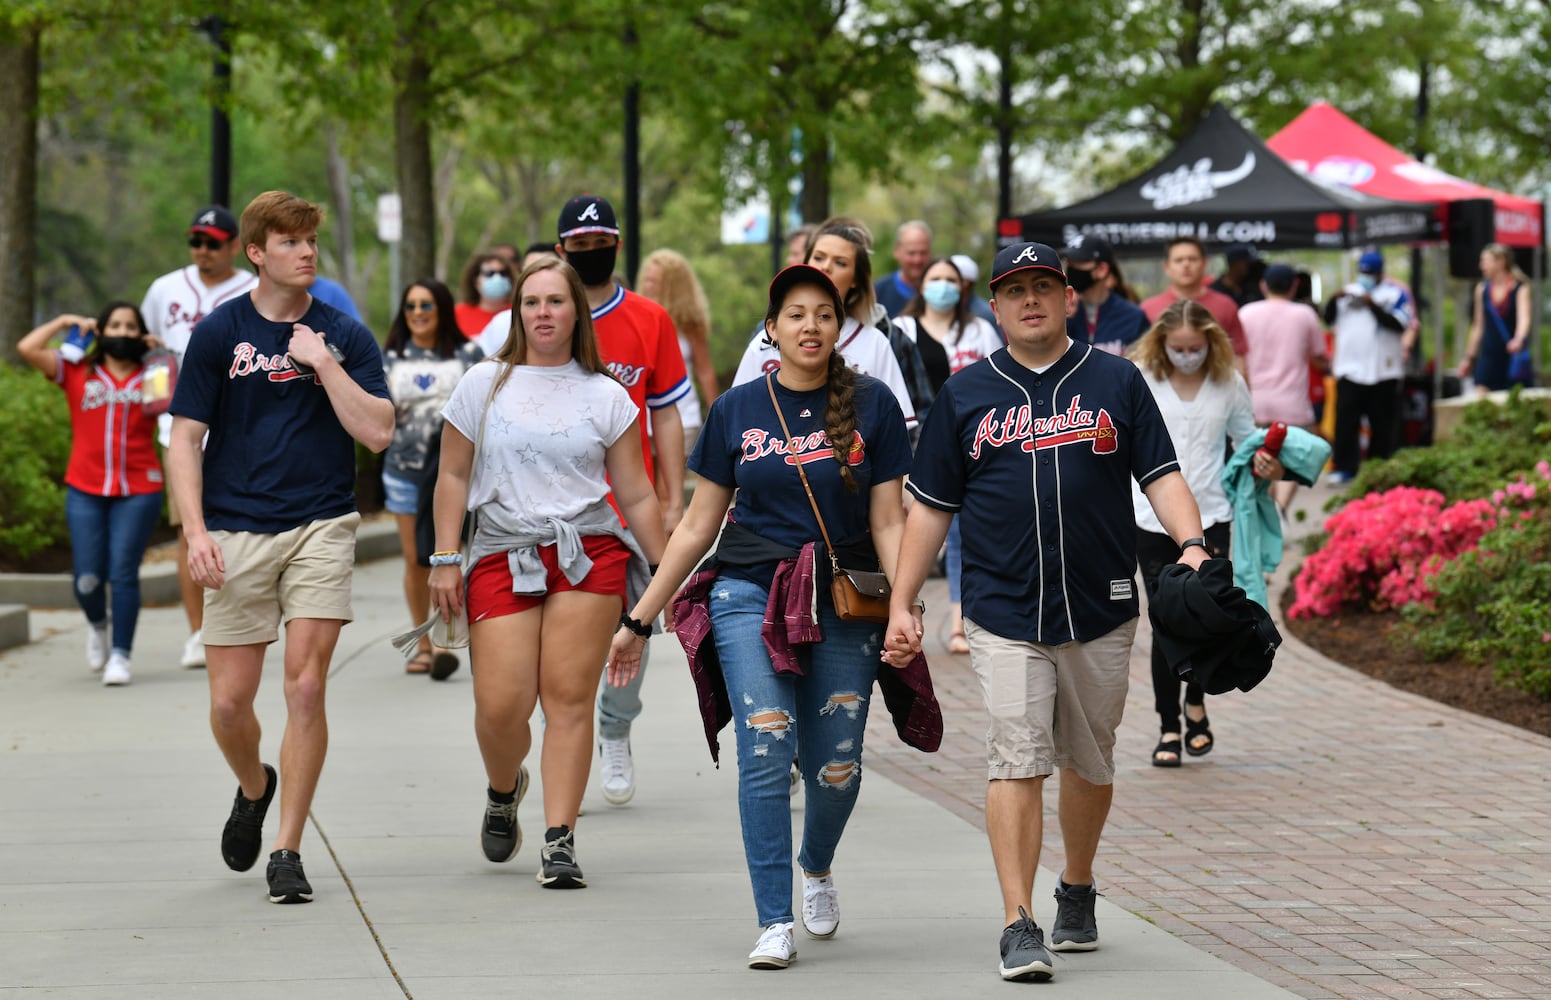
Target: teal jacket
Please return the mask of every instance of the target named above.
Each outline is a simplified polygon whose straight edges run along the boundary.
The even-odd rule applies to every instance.
[[[1266,432],[1261,429],[1247,437],[1238,447],[1224,469],[1221,480],[1234,509],[1232,552],[1235,585],[1241,587],[1249,598],[1264,607],[1268,606],[1265,575],[1275,572],[1282,560],[1283,536],[1280,514],[1269,492],[1270,482],[1254,478],[1251,465],[1254,454],[1264,443]],[[1296,427],[1289,427],[1279,457],[1285,468],[1285,477],[1306,486],[1312,486],[1331,457],[1331,445],[1322,438]]]

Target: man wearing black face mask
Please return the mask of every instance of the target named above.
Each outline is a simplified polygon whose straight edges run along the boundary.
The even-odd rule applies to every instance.
[[[1079,234],[1072,237],[1062,252],[1068,282],[1078,294],[1078,308],[1066,320],[1068,336],[1076,343],[1089,343],[1110,354],[1123,355],[1131,343],[1147,331],[1150,325],[1142,308],[1111,291],[1108,281],[1115,263],[1112,246],[1101,238]]]

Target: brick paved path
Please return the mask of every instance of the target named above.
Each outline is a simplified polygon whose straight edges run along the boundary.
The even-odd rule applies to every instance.
[[[1210,953],[1307,998],[1551,998],[1551,740],[1409,695],[1334,663],[1286,635],[1271,676],[1252,692],[1208,700],[1217,749],[1174,770],[1150,767],[1150,752],[1158,737],[1148,664],[1150,636],[1144,615],[1132,661],[1131,692],[1117,747],[1117,794],[1097,864],[1101,890],[1110,899]],[[874,713],[867,751],[872,769],[932,798],[983,829],[985,713],[967,657],[946,654],[946,584],[936,579],[928,585],[928,652],[947,727],[941,752],[924,756],[897,743],[884,713]],[[1059,871],[1062,862],[1052,787],[1048,792],[1044,866]]]

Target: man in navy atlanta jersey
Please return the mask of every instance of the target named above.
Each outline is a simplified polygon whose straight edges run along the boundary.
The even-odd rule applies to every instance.
[[[919,650],[921,625],[912,605],[956,513],[963,533],[963,610],[973,663],[989,710],[987,826],[1005,907],[1001,970],[1004,979],[1049,979],[1053,970],[1042,932],[1028,915],[1041,846],[1043,780],[1060,767],[1059,817],[1066,855],[1050,949],[1084,951],[1097,948],[1092,864],[1112,798],[1114,736],[1124,707],[1131,647],[1139,610],[1135,585],[1134,531],[1128,508],[1131,479],[1139,483],[1192,568],[1206,560],[1199,511],[1178,466],[1171,439],[1140,372],[1131,362],[1069,339],[1065,322],[1077,305],[1055,249],[1023,242],[997,254],[990,282],[995,310],[1009,346],[950,377],[939,394],[921,435],[908,488],[918,501],[908,515],[893,593],[885,656],[900,666]]]

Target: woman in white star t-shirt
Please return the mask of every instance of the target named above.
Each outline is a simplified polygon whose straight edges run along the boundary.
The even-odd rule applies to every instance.
[[[631,593],[640,593],[665,545],[659,506],[642,457],[635,403],[602,363],[580,279],[567,263],[549,256],[535,261],[518,276],[512,334],[491,361],[478,364],[461,381],[447,406],[434,508],[437,540],[429,586],[438,610],[449,619],[467,601],[477,737],[489,784],[481,840],[488,860],[505,863],[522,845],[516,807],[529,785],[524,760],[533,742],[528,721],[537,701],[546,719],[542,767],[546,832],[537,881],[548,888],[580,888],[586,884],[575,858],[574,827],[591,765],[594,703],[611,636]],[[459,568],[458,539],[465,510],[476,518],[467,567]]]

